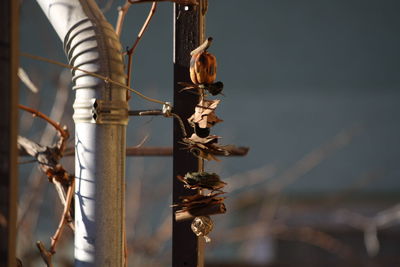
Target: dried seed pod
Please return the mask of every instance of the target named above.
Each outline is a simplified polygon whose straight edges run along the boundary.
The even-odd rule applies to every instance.
[[[205,138],[210,135],[210,128],[201,128],[198,123],[193,124],[195,125],[194,130],[195,134],[201,138]]]
[[[220,94],[224,95],[222,93],[222,92],[224,85],[221,81],[218,81],[218,82],[210,84],[206,84],[205,87],[206,91],[207,89],[209,93],[214,96]]]
[[[194,84],[211,84],[215,81],[216,77],[216,68],[217,66],[216,57],[210,53],[206,51],[202,51],[202,52],[195,54],[191,57],[190,64],[190,78]]]
[[[209,216],[201,216],[197,217],[192,221],[191,228],[195,235],[198,236],[202,236],[205,238],[206,242],[210,242],[212,240],[207,236],[212,230],[214,225],[213,222]]]

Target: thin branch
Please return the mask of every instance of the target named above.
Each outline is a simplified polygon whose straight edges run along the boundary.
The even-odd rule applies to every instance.
[[[153,2],[148,15],[140,31],[139,32],[135,41],[131,48],[127,51],[128,60],[127,71],[127,86],[130,86],[130,82],[132,65],[132,59],[133,53],[147,28],[156,10],[157,4],[157,2]],[[127,2],[125,5],[128,4]]]
[[[58,241],[62,233],[63,229],[65,225],[68,221],[69,216],[69,212],[74,192],[74,180],[72,180],[71,184],[69,187],[67,192],[66,201],[64,205],[64,209],[62,215],[59,225],[55,233],[51,238],[51,244],[50,251],[53,255],[55,253],[55,249]]]
[[[121,35],[122,28],[125,17],[131,5],[132,4],[128,2],[130,1],[126,1],[124,5],[121,7],[119,7],[118,13],[118,17],[115,29],[115,31],[118,37],[122,36]]]
[[[114,0],[108,0],[104,6],[104,7],[101,8],[102,13],[104,14],[108,12],[111,8],[113,4]]]
[[[272,198],[269,202],[264,202],[261,207],[259,213],[259,217],[270,224],[271,224],[283,197],[282,190],[293,183],[301,177],[313,169],[339,149],[344,147],[351,143],[354,137],[359,134],[362,128],[358,125],[356,125],[340,132],[330,140],[324,144],[316,148],[302,157],[297,162],[287,169],[276,179],[269,183],[267,189],[268,194],[271,194]]]
[[[297,227],[293,228],[283,227],[278,227],[272,231],[276,238],[283,240],[290,240],[297,241],[310,244],[320,248],[330,253],[338,256],[343,259],[350,258],[354,257],[354,253],[352,248],[341,241],[337,239],[330,235],[318,230],[313,229],[309,227]]]
[[[375,256],[379,253],[380,247],[380,243],[378,237],[378,231],[396,225],[400,224],[400,204],[395,205],[395,206],[377,213],[374,217],[366,217],[360,214],[352,212],[348,210],[341,210],[336,213],[336,221],[350,226],[363,232],[364,234],[364,243],[369,256],[371,257]]]
[[[44,245],[41,241],[37,241],[36,246],[37,244],[37,248],[38,248],[42,258],[48,267],[53,267],[54,265],[52,263],[52,256],[53,254],[46,249]]]
[[[45,120],[57,130],[59,134],[59,139],[55,146],[43,146],[39,144],[21,136],[18,137],[18,149],[34,157],[39,164],[39,166],[42,171],[54,185],[61,201],[64,205],[68,204],[67,200],[68,192],[73,181],[73,176],[67,172],[59,162],[62,157],[69,134],[65,127],[63,128],[57,123],[53,121],[47,116],[40,112],[22,105],[19,107]],[[71,211],[67,211],[65,216],[68,220],[69,226],[73,229]],[[20,220],[21,223],[28,212],[24,212]],[[42,257],[45,255],[38,244],[39,251],[41,249]]]
[[[35,158],[39,165],[42,172],[46,174],[51,182],[59,181],[65,189],[70,185],[73,175],[71,175],[58,163],[61,158],[61,153],[59,147],[52,147],[42,146],[22,136],[18,136],[18,140],[17,145],[19,150],[21,150]],[[60,198],[63,203],[65,202],[64,198]]]
[[[39,92],[39,90],[37,86],[33,83],[29,76],[26,72],[22,67],[19,67],[18,72],[18,76],[19,78],[31,92],[35,93],[35,94]]]
[[[278,194],[285,188],[291,184],[317,166],[324,160],[330,156],[339,149],[344,147],[351,143],[354,137],[359,134],[362,128],[356,124],[355,126],[351,127],[340,132],[329,141],[306,154],[294,164],[283,172],[278,178],[271,182],[268,186],[268,192]]]
[[[44,114],[34,109],[21,104],[19,104],[19,108],[25,111],[29,112],[33,114],[33,116],[38,117],[43,119],[50,124],[60,133],[61,137],[66,139],[69,138],[69,134],[67,130],[62,127],[61,126],[60,124],[54,121],[50,118]]]
[[[354,257],[354,252],[352,248],[334,237],[321,231],[307,227],[291,227],[284,225],[270,225],[258,219],[256,222],[243,226],[236,227],[224,232],[216,233],[220,236],[214,240],[223,240],[226,242],[233,242],[263,238],[271,236],[283,240],[288,240],[297,241],[313,245],[338,256],[345,259]]]
[[[28,229],[34,229],[37,222],[39,212],[37,210],[43,198],[43,193],[45,180],[44,180],[39,172],[34,168],[29,176],[26,188],[20,197],[19,208],[19,217],[18,228],[24,224],[23,229],[25,233],[33,232]],[[52,108],[49,116],[54,121],[61,121],[65,113],[65,107],[68,100],[69,93],[70,91],[69,84],[71,80],[71,75],[69,70],[63,69],[60,73],[57,85],[54,85],[59,88],[56,92],[56,95],[54,99]],[[41,144],[53,139],[56,134],[51,124],[47,124],[41,136],[39,143]],[[26,111],[25,115],[29,115]],[[19,150],[21,156],[21,149],[20,151]]]

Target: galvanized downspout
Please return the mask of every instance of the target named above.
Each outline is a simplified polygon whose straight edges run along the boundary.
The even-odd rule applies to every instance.
[[[128,120],[128,105],[126,99],[126,90],[115,85],[87,75],[79,71],[73,71],[73,82],[76,98],[74,105],[75,137],[75,172],[76,176],[75,189],[75,266],[122,266],[123,262],[124,193],[126,127]],[[85,70],[97,73],[119,82],[125,84],[125,76],[121,46],[112,26],[107,22],[94,0],[37,0],[62,41],[70,64]]]

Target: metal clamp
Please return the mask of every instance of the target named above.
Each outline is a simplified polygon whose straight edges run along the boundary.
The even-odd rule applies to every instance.
[[[165,102],[165,104],[163,104],[162,111],[163,115],[166,117],[171,117],[172,113],[172,106],[170,102]]]
[[[86,99],[80,100],[76,99],[73,106],[74,110],[73,120],[77,123],[84,123],[107,124],[111,124],[128,125],[128,105],[126,101],[110,101],[95,99]]]

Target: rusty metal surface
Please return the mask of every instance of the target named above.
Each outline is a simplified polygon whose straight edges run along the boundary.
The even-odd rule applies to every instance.
[[[190,52],[199,45],[201,36],[199,16],[201,16],[199,6],[186,6],[174,4],[174,109],[174,113],[178,114],[185,121],[187,129],[190,129],[186,119],[191,116],[198,101],[198,96],[190,94],[185,94],[179,93],[181,87],[177,82],[190,82],[189,71]],[[183,266],[201,266],[203,261],[203,257],[201,250],[202,245],[198,243],[198,239],[191,230],[191,221],[177,222],[173,218],[172,257],[172,264],[174,267]],[[198,160],[186,150],[184,150],[182,144],[179,143],[183,137],[181,129],[178,122],[174,120],[173,147],[173,203],[178,202],[180,196],[193,194],[195,192],[185,189],[175,176],[198,170]]]

